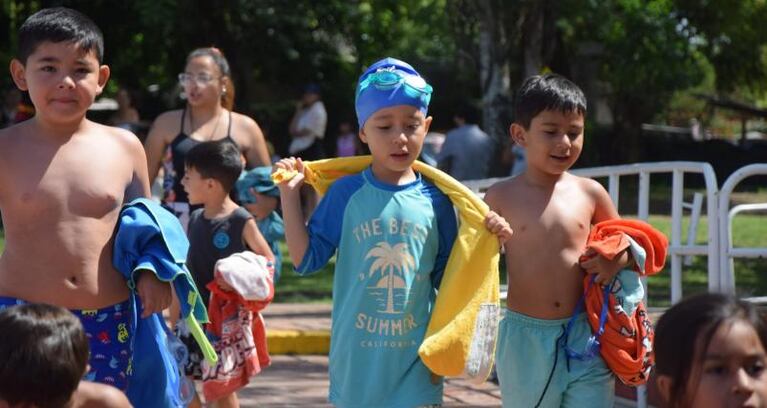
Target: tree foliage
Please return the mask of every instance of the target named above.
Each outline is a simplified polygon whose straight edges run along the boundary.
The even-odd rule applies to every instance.
[[[182,70],[189,50],[202,46],[218,46],[230,60],[237,90],[237,109],[256,116],[279,147],[285,143],[287,124],[295,100],[304,84],[314,82],[321,84],[330,114],[332,134],[336,122],[353,118],[353,91],[357,76],[366,65],[385,55],[409,60],[425,74],[435,89],[432,110],[437,128],[449,127],[452,107],[462,101],[479,101],[485,110],[485,124],[496,138],[503,138],[510,118],[511,92],[528,74],[550,70],[569,76],[608,102],[615,120],[616,132],[628,138],[623,150],[635,148],[638,126],[665,111],[673,93],[701,84],[706,74],[713,72],[712,86],[720,93],[744,92],[763,97],[767,80],[767,3],[762,0],[388,0],[323,1],[235,0],[135,0],[124,2],[105,0],[3,0],[0,4],[0,24],[7,29],[0,33],[0,56],[7,61],[14,53],[16,31],[25,18],[39,8],[62,5],[75,8],[92,17],[105,33],[105,61],[112,67],[114,83],[108,92],[114,92],[118,83],[135,89],[155,89],[172,96],[150,109],[149,116],[180,102],[175,98],[176,74]]]

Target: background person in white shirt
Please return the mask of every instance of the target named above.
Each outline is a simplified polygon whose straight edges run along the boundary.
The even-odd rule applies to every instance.
[[[311,83],[306,86],[301,99],[296,106],[296,110],[291,121],[289,131],[292,139],[288,150],[290,156],[299,157],[304,160],[317,160],[325,157],[323,143],[327,122],[327,113],[321,98],[319,85]],[[307,221],[318,202],[318,196],[311,187],[305,186],[301,190],[301,197],[303,214]]]
[[[301,99],[297,105],[296,110],[291,121],[289,131],[292,139],[289,148],[289,154],[292,156],[298,156],[305,160],[315,160],[324,158],[324,149],[322,144],[325,134],[327,122],[327,113],[321,98],[319,85],[315,84],[309,84],[305,88]]]

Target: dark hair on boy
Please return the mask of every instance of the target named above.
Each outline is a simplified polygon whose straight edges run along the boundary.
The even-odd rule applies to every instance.
[[[86,370],[88,361],[89,345],[83,328],[78,318],[64,308],[43,304],[25,304],[6,308],[0,312],[0,368],[0,400],[4,400],[12,406],[23,403],[32,404],[39,408],[63,407],[70,400]]]
[[[243,169],[243,163],[241,153],[235,144],[228,140],[221,140],[201,143],[191,149],[187,154],[185,162],[188,168],[193,168],[204,178],[211,178],[219,181],[226,192],[230,191],[239,177]]]
[[[522,126],[526,129],[529,129],[532,119],[541,112],[547,110],[559,111],[564,113],[575,112],[585,116],[587,109],[587,104],[585,96],[580,88],[574,83],[561,75],[550,73],[550,74],[530,76],[526,79],[515,95],[514,122]]]
[[[683,406],[693,396],[685,394],[688,379],[693,375],[692,370],[695,361],[701,361],[715,333],[721,325],[740,320],[753,326],[763,347],[767,348],[767,325],[763,316],[750,304],[722,294],[709,293],[694,296],[684,300],[667,310],[658,321],[655,331],[654,349],[657,375],[665,375],[673,379],[669,393],[669,400],[672,407]]]
[[[90,18],[75,10],[62,7],[58,7],[40,10],[29,17],[20,27],[18,35],[18,59],[25,64],[28,58],[40,44],[47,41],[52,43],[71,42],[76,44],[82,50],[88,52],[93,51],[100,64],[102,61],[104,49],[102,32]]]

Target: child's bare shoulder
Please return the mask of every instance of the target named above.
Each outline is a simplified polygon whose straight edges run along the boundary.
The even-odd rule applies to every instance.
[[[28,128],[31,121],[26,121],[4,128],[0,128],[0,143],[8,143],[14,139],[21,136],[23,134],[27,132],[26,128]]]
[[[513,194],[522,187],[522,177],[513,177],[495,183],[489,187],[485,194],[486,199],[493,199],[496,197],[504,197],[508,195]]]
[[[29,144],[30,138],[28,137],[29,131],[29,125],[31,121],[26,121],[6,128],[0,129],[0,157],[11,157],[18,154],[18,147],[19,147]],[[7,162],[4,160],[0,160],[0,163]]]
[[[604,187],[597,181],[593,179],[585,177],[578,176],[570,174],[571,181],[588,196],[596,200],[603,199],[601,198],[608,197],[609,199],[609,195]]]
[[[598,222],[607,219],[618,218],[619,216],[610,196],[606,189],[600,183],[595,180],[588,178],[576,176],[572,176],[574,181],[578,186],[583,195],[590,203],[593,209],[592,222]]]
[[[88,130],[101,139],[104,135],[108,135],[113,140],[117,141],[120,146],[131,152],[135,152],[138,149],[144,150],[140,141],[136,135],[129,131],[124,129],[96,123],[93,123],[91,128]]]
[[[515,177],[497,182],[490,187],[488,189],[485,193],[484,199],[492,209],[497,210],[503,205],[510,202],[513,198],[523,187],[522,181],[522,177]]]
[[[132,406],[124,394],[115,388],[110,386],[85,381],[81,381],[74,395],[73,407],[80,408],[130,408]]]

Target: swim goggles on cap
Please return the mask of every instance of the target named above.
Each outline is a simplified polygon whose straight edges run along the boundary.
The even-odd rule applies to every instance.
[[[428,105],[433,89],[422,77],[415,75],[404,74],[396,70],[394,66],[377,70],[369,75],[362,81],[358,84],[356,95],[357,97],[368,88],[372,86],[379,90],[392,90],[402,88],[407,96],[414,98],[420,98]]]

